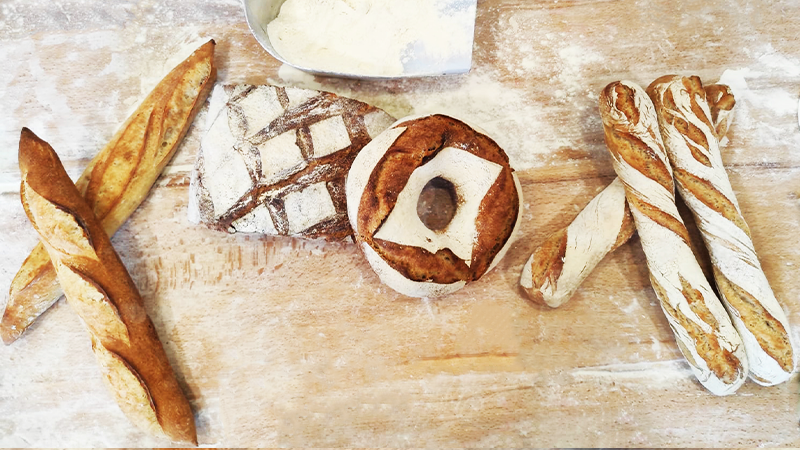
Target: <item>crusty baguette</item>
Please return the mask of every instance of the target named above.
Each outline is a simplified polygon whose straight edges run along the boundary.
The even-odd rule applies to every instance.
[[[156,87],[117,132],[111,140],[91,161],[76,184],[109,235],[113,235],[144,199],[164,168],[171,159],[208,94],[216,77],[213,55],[215,43],[211,40],[202,46],[169,73]],[[0,336],[7,345],[15,341],[32,322],[64,294],[59,286],[51,262],[40,242],[24,262],[11,284],[8,301],[0,325]]]
[[[743,217],[723,164],[714,127],[715,118],[707,107],[706,94],[699,77],[664,76],[655,81],[646,89],[656,107],[662,136],[680,194],[693,214],[709,253],[718,290],[744,343],[749,362],[750,377],[761,385],[773,385],[786,381],[792,374],[796,358],[785,313],[775,297],[756,255],[749,228]]]
[[[624,187],[617,178],[591,201],[568,226],[553,233],[533,252],[523,267],[519,284],[531,300],[554,308],[562,305],[572,297],[580,285],[606,255],[628,241],[635,231],[635,226],[625,199]],[[724,85],[707,85],[709,108],[715,120],[717,134],[720,139],[724,136],[730,123],[735,102],[729,88]]]
[[[26,213],[37,231],[56,271],[58,281],[63,288],[69,305],[79,314],[91,336],[93,350],[101,366],[105,381],[123,411],[133,423],[155,435],[176,441],[197,444],[193,413],[173,373],[153,325],[146,313],[139,292],[112,246],[109,238],[87,203],[66,173],[51,146],[24,128],[20,137],[19,160],[21,175],[21,200]]]
[[[591,201],[568,226],[550,235],[532,254],[523,267],[520,284],[531,300],[554,308],[562,305],[571,297],[583,281],[606,255],[627,241],[635,231],[633,220],[626,203],[624,187],[618,177]]]
[[[631,82],[622,81],[609,84],[600,94],[600,110],[604,128],[605,140],[612,157],[615,171],[625,185],[626,197],[636,225],[647,261],[651,282],[677,340],[678,345],[698,379],[708,390],[717,395],[731,394],[744,383],[748,373],[748,364],[741,338],[732,324],[724,308],[710,286],[689,246],[689,235],[675,204],[673,176],[660,134],[654,106],[643,89]]]

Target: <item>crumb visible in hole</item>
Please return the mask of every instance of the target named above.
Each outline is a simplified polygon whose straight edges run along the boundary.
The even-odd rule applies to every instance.
[[[423,188],[419,197],[417,205],[417,215],[426,227],[433,231],[439,231],[444,230],[454,217],[458,204],[458,199],[455,187],[453,183],[441,177],[437,177],[430,180]]]

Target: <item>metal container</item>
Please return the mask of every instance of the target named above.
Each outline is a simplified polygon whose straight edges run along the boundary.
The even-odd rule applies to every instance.
[[[350,73],[333,72],[310,67],[299,66],[283,58],[275,49],[271,42],[267,32],[267,25],[278,15],[281,5],[287,0],[243,0],[244,13],[250,30],[262,47],[272,56],[283,63],[314,75],[375,80],[380,80],[452,74],[468,72],[471,66],[472,37],[474,36],[475,11],[477,6],[477,0],[444,0],[448,7],[472,12],[469,22],[463,25],[469,28],[470,41],[465,43],[466,48],[456,57],[443,61],[435,61],[422,58],[413,58],[404,64],[404,71],[402,75],[396,76],[367,76]]]

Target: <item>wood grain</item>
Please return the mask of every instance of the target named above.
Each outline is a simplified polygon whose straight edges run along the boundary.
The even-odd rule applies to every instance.
[[[379,106],[396,116],[436,108],[462,115],[491,132],[517,163],[525,201],[519,239],[496,269],[454,295],[433,301],[406,298],[381,285],[353,244],[223,234],[190,225],[186,218],[189,174],[199,143],[203,112],[153,192],[111,240],[138,286],[178,378],[197,413],[199,444],[219,446],[605,446],[799,446],[797,377],[770,389],[748,383],[732,397],[715,398],[695,382],[681,358],[653,295],[637,238],[604,260],[565,307],[555,310],[528,303],[516,287],[521,264],[548,234],[565,225],[615,175],[603,144],[596,99],[601,88],[617,78],[645,84],[666,73],[696,74],[712,83],[727,69],[743,70],[747,95],[736,93],[737,107],[723,159],[766,274],[795,329],[800,322],[796,275],[800,260],[800,131],[796,122],[800,48],[795,35],[800,5],[790,1],[683,3],[680,8],[665,0],[575,1],[480,0],[472,72],[465,76],[373,83],[293,75],[263,52],[247,30],[238,2],[160,1],[138,3],[12,2],[3,5],[0,51],[7,68],[0,75],[0,145],[15,150],[20,127],[27,126],[51,143],[75,177],[156,82],[205,38],[216,38],[220,83],[264,83],[270,81],[342,93]],[[14,345],[0,348],[0,445],[46,447],[162,447],[130,424],[105,391],[80,321],[66,304],[58,303]],[[37,239],[20,206],[16,151],[3,151],[0,158],[0,290],[6,292],[16,270]]]

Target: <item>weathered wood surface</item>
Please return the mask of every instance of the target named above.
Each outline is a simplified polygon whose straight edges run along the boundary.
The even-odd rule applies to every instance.
[[[790,1],[556,1],[488,0],[479,2],[473,68],[470,75],[375,83],[307,77],[282,66],[262,51],[248,31],[238,1],[115,2],[10,0],[0,6],[0,289],[3,293],[37,238],[19,203],[16,150],[20,127],[26,126],[51,143],[75,176],[162,76],[205,38],[216,38],[220,82],[275,83],[333,91],[375,104],[396,116],[442,110],[486,128],[509,153],[522,181],[525,207],[520,236],[505,259],[483,279],[448,297],[434,300],[404,298],[381,285],[354,245],[217,233],[188,223],[186,213],[189,174],[201,133],[195,126],[152,194],[112,240],[143,294],[154,323],[196,412],[202,446],[604,446],[799,446],[798,378],[768,389],[748,382],[735,396],[718,398],[701,389],[682,360],[649,285],[643,254],[636,238],[606,259],[566,305],[556,311],[526,302],[516,286],[523,262],[547,234],[564,225],[614,176],[597,112],[597,94],[610,81],[626,78],[644,85],[666,73],[696,74],[712,82],[731,69],[739,105],[723,156],[768,278],[800,338],[800,292],[796,275],[800,262],[800,138],[796,101],[800,90],[800,44],[797,39],[800,4]],[[82,323],[61,301],[15,344],[0,348],[0,446],[162,446],[168,443],[146,436],[127,421],[104,388]]]

